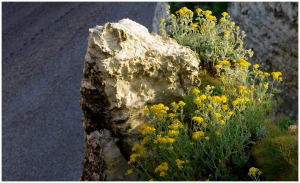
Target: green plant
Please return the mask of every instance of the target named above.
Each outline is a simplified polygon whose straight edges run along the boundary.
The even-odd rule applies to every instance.
[[[198,54],[203,66],[211,68],[220,60],[228,60],[234,64],[239,59],[247,59],[248,57],[252,57],[253,53],[251,50],[247,50],[243,48],[243,39],[246,35],[244,31],[241,31],[239,27],[234,25],[235,23],[229,21],[229,16],[227,12],[222,12],[222,17],[217,23],[217,18],[213,16],[211,11],[198,8],[194,12],[184,6],[174,14],[169,14],[167,20],[161,19],[161,27],[160,31],[164,36],[171,37],[177,41],[180,45],[188,46]],[[193,19],[194,13],[196,15],[195,22]],[[169,13],[168,8],[166,13]],[[168,31],[170,35],[167,34]]]
[[[141,125],[137,130],[141,135],[141,142],[133,146],[131,155],[128,163],[141,171],[140,180],[186,181],[191,180],[235,180],[239,179],[240,168],[248,162],[250,156],[249,151],[257,137],[262,139],[266,134],[265,127],[267,123],[266,114],[271,111],[276,102],[271,92],[278,92],[275,87],[282,81],[280,72],[267,73],[259,70],[259,64],[254,64],[251,71],[249,68],[251,64],[245,60],[245,55],[253,52],[244,50],[242,40],[236,35],[229,39],[229,33],[224,32],[220,35],[213,35],[207,37],[209,46],[200,45],[202,51],[206,52],[213,48],[214,52],[206,60],[214,70],[214,77],[208,76],[205,71],[199,73],[199,77],[203,77],[202,85],[192,89],[184,97],[184,101],[174,102],[170,104],[157,104],[145,109],[145,115],[149,116],[149,121]],[[178,15],[169,27],[177,26],[175,39],[193,34],[195,23],[189,22],[192,15],[191,11],[186,8],[182,8],[178,11]],[[198,15],[204,25],[209,24],[214,25],[209,28],[211,32],[216,32],[223,26],[235,27],[230,23],[226,23],[228,14],[224,11],[221,25],[215,26],[214,18],[207,11],[200,15],[201,11],[196,9]],[[230,40],[240,42],[233,48],[228,47]],[[134,169],[130,169],[126,174],[131,174]],[[192,26],[189,31],[186,26]],[[192,35],[196,40],[197,34]],[[163,28],[161,33],[166,34]],[[255,179],[259,178],[255,173]],[[200,57],[202,52],[198,52]],[[217,45],[215,48],[213,43]]]
[[[251,149],[251,153],[253,156],[256,165],[262,169],[264,173],[263,176],[264,180],[269,181],[297,181],[298,179],[298,139],[294,132],[290,132],[285,130],[281,130],[279,127],[271,123],[267,125],[268,133],[266,137],[258,141]]]
[[[285,130],[287,130],[289,126],[294,124],[295,122],[288,117],[286,117],[281,121],[277,121],[275,122],[277,126],[278,126],[282,129]]]

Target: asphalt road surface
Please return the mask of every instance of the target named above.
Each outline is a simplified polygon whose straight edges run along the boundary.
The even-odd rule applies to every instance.
[[[81,120],[82,112],[79,103],[81,95],[79,91],[83,73],[84,58],[87,48],[88,29],[98,25],[103,25],[107,22],[116,22],[124,18],[128,18],[143,25],[152,31],[152,21],[156,4],[155,2],[95,2],[91,3],[71,2],[67,3],[57,2],[2,2],[2,181],[78,181],[82,171],[81,163],[84,158],[84,140]]]

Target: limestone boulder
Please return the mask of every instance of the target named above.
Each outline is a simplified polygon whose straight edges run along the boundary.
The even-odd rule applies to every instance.
[[[148,30],[143,26],[135,22],[128,19],[123,19],[116,23],[107,23],[103,26],[97,26],[89,30],[88,46],[83,70],[84,76],[81,85],[80,91],[82,95],[80,102],[83,113],[83,127],[85,132],[86,152],[86,156],[83,165],[83,174],[80,180],[129,180],[127,176],[122,176],[128,167],[125,162],[129,160],[132,146],[140,140],[140,136],[137,131],[138,127],[148,121],[143,112],[145,108],[155,104],[161,103],[170,106],[170,102],[182,100],[184,94],[188,92],[191,88],[200,85],[200,80],[198,70],[200,61],[195,53],[187,47],[181,46],[174,41],[168,38],[163,38],[156,34],[149,34]],[[89,158],[92,154],[100,156],[97,162],[104,164],[95,175],[91,175],[96,172],[90,169],[101,165],[95,165],[95,161]],[[91,134],[96,134],[99,142],[91,142]],[[104,136],[107,139],[115,138],[119,140],[103,140]],[[101,130],[104,135],[99,135]],[[112,166],[111,163],[119,162]],[[90,145],[95,143],[99,145]],[[106,129],[105,134],[103,129]]]

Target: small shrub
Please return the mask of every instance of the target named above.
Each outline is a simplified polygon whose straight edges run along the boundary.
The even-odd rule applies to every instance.
[[[196,51],[201,59],[211,66],[205,68],[214,71],[213,77],[207,76],[205,71],[198,76],[203,77],[204,81],[201,86],[191,89],[182,101],[175,101],[170,104],[157,104],[145,109],[145,115],[149,116],[149,121],[141,125],[137,130],[141,135],[141,142],[133,146],[131,155],[128,163],[141,171],[140,180],[187,181],[194,180],[238,180],[241,167],[245,168],[250,156],[249,151],[256,139],[263,138],[267,132],[265,128],[267,123],[266,114],[273,108],[276,103],[273,92],[278,92],[276,86],[282,81],[280,72],[267,73],[259,70],[259,64],[253,64],[251,71],[249,68],[251,64],[245,60],[247,56],[252,56],[252,51],[244,49],[242,39],[245,35],[228,20],[229,16],[227,12],[222,13],[223,18],[218,25],[216,20],[208,10],[204,11],[196,9],[198,25],[192,22],[193,12],[185,7],[178,10],[177,15],[170,15],[170,31],[173,37],[181,44],[188,46]],[[252,168],[250,172],[252,178],[258,181],[259,172]],[[290,160],[290,153],[283,146],[282,151]],[[166,31],[162,29],[162,33],[166,36]],[[201,26],[208,26],[202,30]],[[166,22],[161,19],[161,23]],[[133,169],[128,172],[132,173]]]
[[[286,117],[281,121],[277,121],[275,122],[277,126],[279,126],[281,129],[286,130],[287,130],[289,126],[294,124],[294,121],[289,118],[290,117]]]
[[[268,131],[268,135],[264,138],[257,142],[257,144],[252,147],[251,152],[255,161],[255,164],[262,169],[264,173],[263,176],[264,180],[269,181],[297,181],[298,179],[298,136],[297,132],[291,132],[284,130],[282,130],[277,126],[273,124],[269,124],[267,127]]]

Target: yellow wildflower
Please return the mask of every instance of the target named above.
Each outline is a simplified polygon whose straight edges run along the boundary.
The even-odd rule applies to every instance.
[[[159,29],[159,30],[161,34],[165,34],[166,33],[164,29]]]
[[[272,72],[271,74],[275,80],[280,80],[277,78],[283,74],[280,72]]]
[[[203,122],[203,119],[204,118],[195,116],[191,119],[194,121],[195,121],[200,124],[201,123]]]
[[[176,129],[183,128],[184,127],[182,123],[178,122],[173,124],[172,124],[168,126],[169,129],[178,130]],[[179,120],[178,119],[178,121],[179,121]]]
[[[171,104],[175,111],[176,110],[179,108],[179,105],[174,102],[171,103]]]
[[[154,181],[154,179],[149,179],[149,181]]]
[[[169,16],[173,17],[176,15],[172,14]]]
[[[225,121],[224,120],[220,120],[220,124],[224,125],[225,123]]]
[[[249,169],[248,175],[254,175],[255,177],[256,174],[261,175],[262,173],[258,168],[252,167]]]
[[[176,159],[176,164],[179,169],[182,169],[183,168],[182,164],[186,162],[179,159]]]
[[[230,22],[230,26],[234,26],[235,24],[235,22]]]
[[[169,113],[168,116],[169,118],[173,118],[177,115],[173,113]]]
[[[220,113],[216,113],[213,115],[217,118],[220,118],[222,115]]]
[[[171,130],[169,130],[168,133],[169,136],[177,136],[179,133],[179,131]]]
[[[264,72],[263,75],[267,77],[271,75],[267,72]]]
[[[139,127],[138,132],[141,133],[143,135],[145,135],[151,133],[155,131],[155,128],[150,126],[146,124],[143,124]]]
[[[212,14],[213,13],[209,10],[204,11],[202,13],[206,16],[208,16]]]
[[[183,101],[179,101],[178,105],[182,107],[186,105],[185,104]]]
[[[220,135],[221,131],[219,130],[215,132],[216,135]]]
[[[168,170],[169,169],[168,164],[167,162],[162,162],[155,170],[155,172],[163,172]]]
[[[224,111],[228,110],[228,106],[226,105],[222,105],[221,109],[222,107],[222,111],[223,109]]]
[[[263,85],[265,89],[269,89],[268,88],[269,83],[267,82],[266,81]]]
[[[206,90],[210,90],[211,88],[210,84],[209,86],[208,84],[205,88]]]
[[[208,142],[209,138],[207,135],[205,138]]]
[[[224,103],[228,102],[227,101],[227,97],[224,95],[221,96],[221,101]]]
[[[228,15],[228,13],[227,12],[223,12],[222,15],[223,17],[224,15],[224,17]]]
[[[130,161],[127,163],[130,164],[136,161],[136,159],[140,157],[140,154],[135,154],[137,153],[133,154],[130,156]]]
[[[202,31],[207,28],[209,28],[209,27],[205,25],[201,25],[200,30]]]
[[[197,8],[196,11],[198,13],[200,13],[202,10],[203,9]]]
[[[226,22],[227,21],[223,16],[219,21],[222,23]]]
[[[164,104],[159,103],[161,104],[154,105],[150,107],[150,109],[156,116],[161,117],[166,114],[169,109],[168,107],[163,105]]]
[[[239,104],[242,104],[243,102],[244,101],[240,98],[238,98],[231,103],[235,106]]]
[[[160,23],[164,23],[164,19],[162,18],[160,18],[159,21]]]
[[[220,65],[216,65],[214,66],[216,69],[220,69],[221,68]]]
[[[196,94],[200,93],[200,90],[199,90],[195,88],[192,90],[192,94]]]
[[[229,66],[231,66],[230,62],[226,60],[221,60],[217,63],[220,65]]]
[[[164,172],[160,172],[160,176],[165,176],[167,174]]]
[[[245,60],[241,58],[242,59],[238,59],[238,61],[236,63],[237,66],[247,67],[251,65],[250,63]]]
[[[200,97],[198,97],[193,100],[193,101],[195,104],[199,106],[202,105],[202,101]]]
[[[253,67],[254,68],[256,69],[259,68],[259,64],[254,64]]]
[[[127,169],[126,175],[129,175],[133,173],[133,169],[129,169],[128,171]]]
[[[198,25],[194,23],[195,24],[191,24],[190,27],[192,28],[196,28]]]
[[[224,30],[224,35],[226,35],[230,34],[230,31],[226,30]]]
[[[202,131],[196,131],[198,132],[193,132],[192,138],[196,140],[197,139],[200,137],[204,136],[204,132]]]
[[[206,18],[209,20],[216,20],[216,17],[211,15],[210,15]]]

